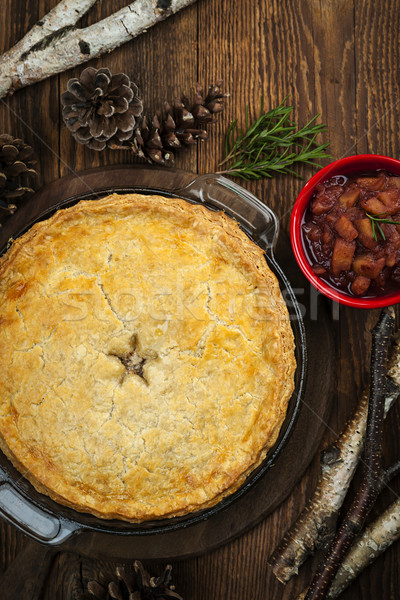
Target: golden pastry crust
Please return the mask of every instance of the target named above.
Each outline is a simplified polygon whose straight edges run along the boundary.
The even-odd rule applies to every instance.
[[[182,200],[152,196],[115,194],[99,200],[83,201],[37,224],[15,242],[0,261],[0,370],[0,447],[33,485],[59,502],[101,517],[140,521],[185,514],[210,506],[237,489],[262,460],[277,438],[294,385],[294,342],[286,307],[276,279],[267,265],[262,252],[228,216]]]

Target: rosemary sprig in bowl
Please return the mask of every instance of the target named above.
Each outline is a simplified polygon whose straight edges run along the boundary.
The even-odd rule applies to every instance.
[[[367,212],[366,215],[370,220],[372,229],[372,235],[375,241],[378,241],[376,230],[379,232],[384,242],[387,239],[379,223],[384,223],[396,225],[400,225],[400,221],[394,221],[387,218],[388,217],[387,213],[381,213],[377,215],[373,215]]]
[[[263,107],[263,99],[261,99],[261,107],[259,115],[254,122],[250,123],[248,106],[246,110],[244,131],[238,124],[238,119],[234,120],[229,127],[225,139],[225,157],[219,166],[226,166],[217,173],[237,176],[247,180],[267,178],[271,178],[278,174],[291,174],[297,177],[302,178],[293,168],[296,164],[307,164],[320,167],[315,161],[322,158],[331,158],[325,151],[329,144],[316,144],[316,136],[327,129],[326,125],[314,123],[319,115],[314,116],[306,125],[300,128],[291,120],[290,116],[293,110],[293,106],[285,106],[286,99],[277,107],[272,109],[265,113]]]

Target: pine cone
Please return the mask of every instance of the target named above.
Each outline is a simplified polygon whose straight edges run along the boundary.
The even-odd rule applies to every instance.
[[[154,600],[158,599],[163,600],[183,600],[182,596],[175,592],[174,586],[170,584],[171,579],[172,565],[167,565],[159,578],[151,577],[144,568],[140,561],[134,561],[134,568],[136,573],[139,590],[133,594],[132,600]]]
[[[135,560],[134,565],[134,571],[125,569],[124,567],[117,567],[115,573],[116,579],[108,582],[103,574],[100,574],[99,581],[90,581],[87,586],[87,593],[83,596],[82,600],[184,600],[181,596],[174,591],[174,586],[170,585],[172,566],[167,564],[162,575],[157,578],[150,576],[144,568],[141,562]]]
[[[37,161],[32,147],[24,143],[22,139],[14,138],[10,135],[1,133],[0,138],[0,225],[10,215],[14,213],[17,208],[16,202],[24,199],[33,194],[37,185],[37,178],[38,174],[35,168]]]
[[[164,164],[171,164],[175,161],[173,151],[195,144],[198,139],[204,140],[208,139],[208,134],[204,126],[213,121],[213,115],[223,111],[223,99],[228,96],[221,89],[222,82],[218,81],[216,85],[211,85],[206,96],[198,83],[196,87],[194,103],[190,105],[189,100],[185,97],[175,99],[172,105],[165,103],[163,112],[158,112],[149,123],[145,115],[139,117],[131,138],[120,143],[113,138],[106,144],[112,149],[125,149],[130,148],[137,157],[146,159],[149,163]]]
[[[142,113],[143,105],[138,95],[138,88],[129,78],[126,74],[120,73],[113,76],[108,68],[102,68],[98,70],[88,67],[82,71],[79,79],[75,78],[68,80],[67,91],[62,94],[61,99],[63,107],[62,115],[65,123],[77,141],[95,150],[103,150],[111,139],[119,143],[131,137],[136,124],[136,118]]]

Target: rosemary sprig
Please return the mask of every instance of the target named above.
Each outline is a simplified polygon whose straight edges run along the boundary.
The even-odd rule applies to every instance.
[[[250,123],[248,106],[246,110],[244,131],[238,124],[238,119],[234,120],[228,128],[225,139],[225,157],[219,166],[227,165],[224,169],[217,172],[221,174],[229,174],[248,180],[266,178],[271,178],[278,174],[291,174],[297,177],[302,178],[292,167],[298,164],[308,164],[319,167],[315,160],[330,157],[325,151],[329,144],[317,144],[315,140],[318,134],[328,129],[324,124],[314,124],[319,115],[314,116],[306,125],[300,128],[290,118],[293,106],[285,106],[286,98],[279,106],[264,113],[262,97],[259,116],[255,121]]]
[[[384,223],[396,225],[400,225],[400,222],[391,220],[387,218],[378,218],[387,215],[387,213],[380,213],[377,215],[373,215],[367,212],[366,215],[370,220],[372,228],[372,233],[373,237],[376,242],[378,241],[376,230],[379,232],[383,240],[386,241],[386,237],[379,223]]]

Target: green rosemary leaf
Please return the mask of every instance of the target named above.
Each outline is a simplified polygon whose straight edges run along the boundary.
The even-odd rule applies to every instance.
[[[377,242],[378,241],[375,228],[375,221],[373,220],[371,220],[371,224],[372,230],[373,239]]]
[[[377,229],[378,227],[379,232],[381,235],[384,241],[386,241],[386,238],[384,233],[379,223],[377,221],[376,224]]]
[[[377,228],[384,242],[387,239],[379,223],[384,223],[396,225],[400,225],[400,221],[394,221],[390,219],[386,218],[388,213],[380,213],[377,215],[373,215],[367,212],[366,215],[369,219],[371,223],[373,238],[378,241],[376,233]],[[385,218],[379,218],[383,216]]]
[[[310,121],[300,128],[291,120],[292,106],[285,106],[286,99],[276,107],[265,113],[263,109],[263,96],[259,116],[251,124],[249,116],[249,106],[246,107],[245,118],[245,130],[240,127],[236,118],[230,125],[225,136],[225,158],[220,162],[220,166],[226,166],[217,173],[234,175],[247,180],[266,178],[270,178],[278,174],[288,174],[301,177],[293,168],[298,164],[306,164],[319,167],[318,160],[329,156],[326,152],[329,143],[320,144],[316,142],[317,135],[327,130],[326,126],[315,122],[319,115],[315,115]]]
[[[378,218],[373,219],[377,222],[379,222],[396,225],[400,225],[400,222],[398,221],[393,221],[389,219],[383,218],[385,219]]]

